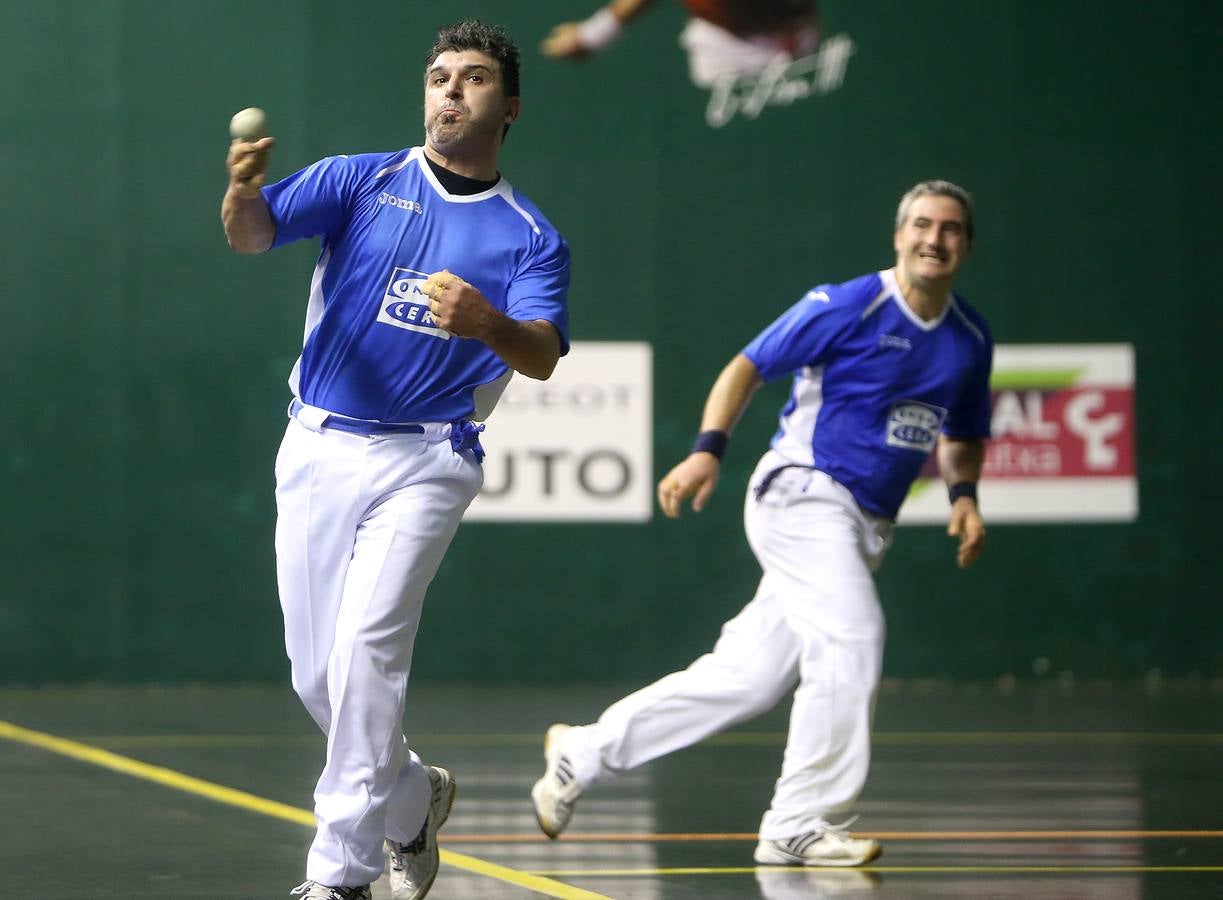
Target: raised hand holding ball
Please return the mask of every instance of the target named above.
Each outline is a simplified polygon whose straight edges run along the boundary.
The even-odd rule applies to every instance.
[[[230,132],[234,140],[230,146],[227,160],[230,176],[231,188],[242,199],[253,199],[257,197],[266,177],[268,151],[276,143],[273,138],[266,136],[267,116],[261,108],[251,107],[239,111],[231,119]]]
[[[257,107],[250,107],[241,110],[232,117],[230,124],[230,133],[233,138],[248,142],[254,142],[266,135],[267,118],[265,112]]]

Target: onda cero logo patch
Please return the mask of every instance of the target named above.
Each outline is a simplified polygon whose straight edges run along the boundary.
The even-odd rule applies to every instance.
[[[429,299],[423,292],[428,273],[397,267],[393,271],[379,307],[378,322],[430,335],[447,341],[452,336],[437,324],[430,311]]]

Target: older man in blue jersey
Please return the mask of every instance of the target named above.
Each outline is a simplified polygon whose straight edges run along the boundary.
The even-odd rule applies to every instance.
[[[401,726],[411,657],[425,592],[483,476],[477,423],[487,417],[514,371],[545,380],[568,347],[566,299],[570,259],[566,244],[541,213],[497,172],[498,149],[520,109],[517,49],[500,29],[471,21],[442,29],[424,67],[425,143],[395,152],[328,157],[271,186],[262,187],[272,138],[232,144],[222,214],[226,234],[235,251],[252,254],[304,238],[319,238],[322,249],[310,285],[303,350],[291,374],[291,418],[276,463],[278,577],[294,688],[327,738],[326,763],[314,793],[317,833],[306,862],[307,881],[291,893],[316,900],[370,898],[370,885],[383,871],[385,838],[394,900],[417,900],[427,894],[438,869],[437,831],[449,813],[456,787],[449,771],[424,764],[409,748]]]
[[[714,649],[691,665],[613,704],[590,726],[553,725],[545,738],[546,771],[531,793],[544,832],[555,838],[569,822],[583,789],[768,710],[796,685],[782,770],[760,828],[754,859],[760,864],[855,867],[880,855],[879,843],[849,835],[842,820],[864,786],[869,764],[871,720],[884,647],[884,620],[872,577],[891,541],[893,520],[924,461],[935,448],[950,494],[950,534],[959,537],[958,564],[969,566],[981,552],[985,531],[975,497],[989,431],[992,340],[984,319],[951,289],[955,274],[969,253],[973,233],[972,200],[965,190],[944,180],[918,183],[900,201],[894,233],[895,266],[840,284],[818,285],[748,344],[722,371],[708,396],[693,452],[659,481],[658,500],[667,516],[677,517],[685,500],[701,511],[714,489],[730,433],[762,382],[793,374],[793,388],[775,437],[751,477],[744,511],[748,540],[764,572],[755,596],[724,628]]]

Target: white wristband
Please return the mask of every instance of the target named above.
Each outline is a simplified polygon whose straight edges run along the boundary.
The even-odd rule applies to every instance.
[[[618,38],[623,29],[623,25],[609,7],[604,7],[578,25],[578,36],[583,48],[592,51],[600,50],[608,46]]]

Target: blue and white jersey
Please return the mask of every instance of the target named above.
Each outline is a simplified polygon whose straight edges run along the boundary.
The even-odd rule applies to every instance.
[[[989,378],[993,351],[992,338],[984,318],[955,294],[938,319],[924,322],[905,303],[891,269],[835,285],[819,285],[762,332],[743,351],[766,381],[794,372],[793,391],[780,416],[780,428],[772,442],[773,448],[793,463],[820,469],[848,488],[865,511],[893,519],[940,433],[965,439],[989,437],[990,418]]]
[[[321,239],[321,252],[311,281],[303,349],[289,380],[295,395],[307,404],[345,416],[389,422],[447,422],[488,417],[513,371],[480,340],[455,338],[435,324],[421,289],[428,275],[446,268],[475,286],[497,310],[519,321],[545,320],[557,327],[563,354],[569,350],[566,292],[569,280],[569,247],[542,214],[503,178],[489,190],[473,195],[450,195],[438,181],[418,147],[392,153],[329,157],[262,190],[276,228],[273,247],[310,236]]]

